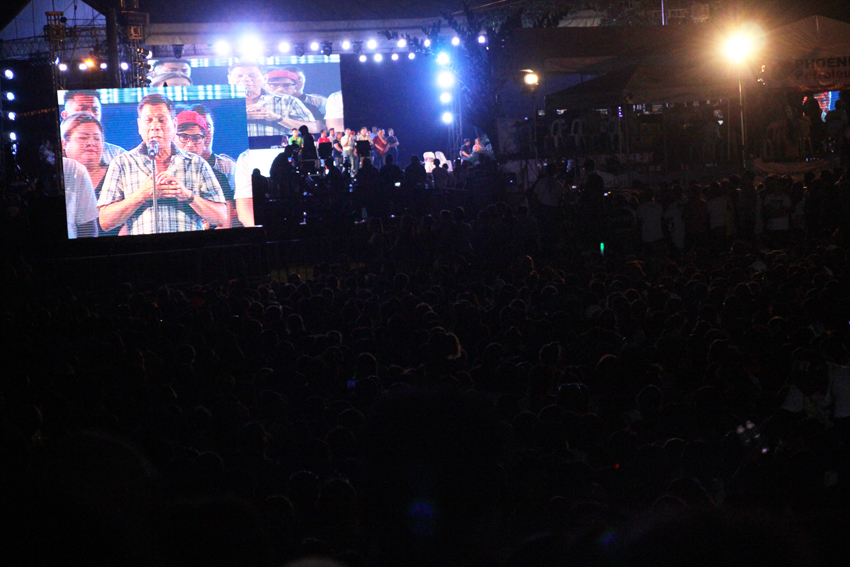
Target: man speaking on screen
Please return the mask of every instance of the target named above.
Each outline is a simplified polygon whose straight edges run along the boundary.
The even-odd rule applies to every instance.
[[[142,142],[139,146],[117,157],[109,166],[98,203],[100,225],[107,231],[126,224],[126,233],[132,235],[202,230],[204,221],[217,226],[227,223],[227,208],[222,190],[209,164],[200,156],[180,150],[173,142],[177,132],[174,103],[160,94],[149,94],[142,99],[137,108],[137,123]]]

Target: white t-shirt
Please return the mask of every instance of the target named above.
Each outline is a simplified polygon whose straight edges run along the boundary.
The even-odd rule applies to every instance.
[[[344,115],[343,98],[340,90],[329,95],[326,105],[324,119],[343,119]]]
[[[653,243],[663,239],[663,230],[662,226],[663,208],[661,204],[653,201],[648,201],[640,204],[637,208],[636,215],[641,225],[641,238],[643,243]]]
[[[252,171],[249,156],[250,149],[241,153],[237,159],[235,171],[235,176],[234,199],[253,198],[252,183]]]
[[[63,163],[68,239],[74,239],[78,237],[77,226],[94,220],[98,218],[97,200],[90,177],[85,167],[75,160],[63,157]]]
[[[764,226],[766,230],[773,231],[783,230],[785,231],[789,230],[789,220],[791,204],[790,196],[783,194],[776,194],[772,192],[764,196],[762,203],[762,216],[764,220]],[[785,208],[786,214],[777,217],[771,218],[771,213]]]

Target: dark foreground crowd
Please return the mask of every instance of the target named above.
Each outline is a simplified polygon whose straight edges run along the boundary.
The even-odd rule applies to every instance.
[[[193,282],[140,290],[129,284],[97,291],[67,289],[60,276],[21,260],[5,262],[3,278],[4,371],[0,393],[0,547],[6,565],[277,566],[312,558],[312,564],[360,566],[737,565],[845,565],[850,553],[850,372],[847,367],[850,342],[850,256],[841,236],[822,229],[835,210],[820,207],[818,231],[762,236],[723,229],[662,249],[636,236],[605,252],[570,242],[570,216],[497,203],[470,222],[461,209],[431,217],[404,216],[391,226],[370,220],[361,259],[318,264],[305,280]],[[823,188],[830,200],[838,186],[826,175]]]

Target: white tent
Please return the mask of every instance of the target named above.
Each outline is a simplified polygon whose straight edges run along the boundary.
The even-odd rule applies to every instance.
[[[812,16],[770,31],[765,38],[765,72],[763,78],[768,88],[793,88],[810,91],[840,90],[850,87],[850,24],[821,16]]]

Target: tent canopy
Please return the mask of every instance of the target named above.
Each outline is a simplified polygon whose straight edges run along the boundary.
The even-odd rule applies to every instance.
[[[765,66],[764,84],[770,88],[791,88],[820,91],[850,88],[850,24],[820,16],[812,16],[776,29],[767,34],[764,41],[763,58]]]
[[[712,100],[728,97],[737,90],[737,75],[727,66],[722,65],[710,58],[698,58],[686,51],[675,55],[647,57],[637,63],[631,64],[604,75],[550,95],[546,96],[546,109],[560,109],[602,108],[630,104],[658,104]]]

